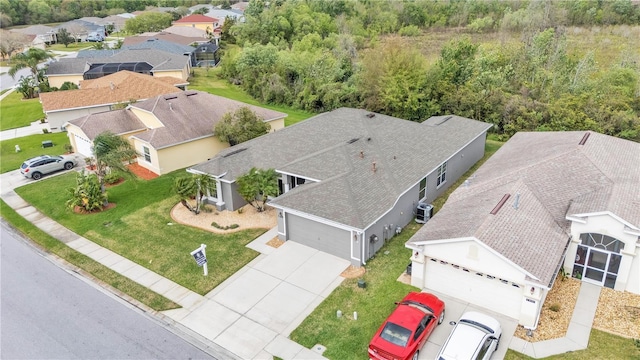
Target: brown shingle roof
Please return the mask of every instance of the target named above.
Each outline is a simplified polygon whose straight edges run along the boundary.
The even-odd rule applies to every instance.
[[[154,148],[159,149],[213,135],[213,127],[225,114],[245,106],[249,108],[265,121],[269,121],[286,117],[286,114],[268,109],[250,105],[226,98],[198,91],[190,91],[167,95],[163,95],[131,105],[133,107],[152,112],[155,116],[165,127],[155,128],[135,136],[140,140],[150,143]]]
[[[69,123],[77,126],[82,129],[91,141],[102,132],[109,131],[115,134],[123,134],[146,129],[146,127],[130,110],[122,109],[123,110],[118,110],[92,114],[76,119],[69,121]]]
[[[174,85],[186,83],[181,79],[171,78],[157,78],[147,75],[126,71],[121,71],[114,74],[91,80],[85,80],[80,83],[82,89],[43,93],[40,96],[44,111],[47,112],[109,104],[134,100],[142,100],[162,94],[167,94],[179,91]]]
[[[472,175],[467,186],[462,186],[453,192],[441,210],[409,240],[408,245],[444,239],[467,238],[476,238],[526,271],[542,285],[549,286],[554,279],[570,235],[570,222],[565,217],[609,211],[635,227],[640,229],[640,144],[592,132],[585,145],[578,145],[586,132],[561,132],[518,133]],[[505,193],[512,195],[495,216],[489,214]],[[513,204],[518,193],[519,203],[517,210]]]

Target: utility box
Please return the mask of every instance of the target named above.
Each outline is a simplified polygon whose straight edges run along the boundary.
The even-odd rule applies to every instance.
[[[47,141],[42,141],[42,147],[45,148],[49,147],[53,147],[53,142],[50,140],[45,140]]]
[[[433,213],[433,205],[424,203],[419,203],[416,210],[416,222],[424,224],[425,223],[432,217]]]

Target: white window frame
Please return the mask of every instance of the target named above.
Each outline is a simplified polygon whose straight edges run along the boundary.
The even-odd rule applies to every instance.
[[[436,183],[438,188],[443,185],[446,181],[447,163],[447,161],[446,161],[440,165],[437,170],[437,179]]]
[[[419,200],[424,200],[427,196],[427,189],[428,187],[427,178],[426,176],[420,181],[419,186]],[[424,184],[424,188],[423,186]]]
[[[151,157],[149,148],[145,146],[143,146],[143,155],[146,162],[151,163]]]

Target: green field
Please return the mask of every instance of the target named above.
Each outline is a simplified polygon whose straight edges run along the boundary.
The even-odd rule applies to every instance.
[[[45,117],[42,106],[38,98],[32,99],[24,100],[20,92],[15,91],[10,94],[0,101],[0,130],[4,130],[27,126],[32,122],[42,119]]]

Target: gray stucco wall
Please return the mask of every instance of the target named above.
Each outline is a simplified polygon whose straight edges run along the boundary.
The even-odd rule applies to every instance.
[[[234,211],[238,209],[247,204],[247,202],[238,194],[237,189],[237,185],[234,181],[234,183],[221,182],[222,189],[223,193],[223,200],[225,204],[224,208],[227,210]]]

